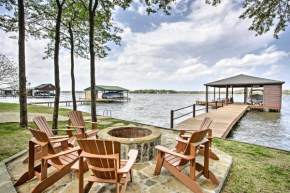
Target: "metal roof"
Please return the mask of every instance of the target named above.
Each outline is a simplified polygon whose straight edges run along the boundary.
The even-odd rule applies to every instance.
[[[5,88],[0,88],[0,90],[7,91],[12,91],[17,90],[11,87],[7,87]]]
[[[110,86],[100,85],[96,85],[95,87],[96,91],[128,91],[130,90],[117,86]],[[83,90],[89,90],[92,88],[90,87],[87,88]]]
[[[50,85],[54,87],[55,86],[49,83],[47,84],[42,84],[35,87],[34,89],[41,89],[45,87]]]
[[[259,85],[270,85],[283,84],[286,82],[274,80],[262,78],[252,76],[241,74],[239,75],[223,79],[205,84],[203,85],[208,86],[242,86]]]

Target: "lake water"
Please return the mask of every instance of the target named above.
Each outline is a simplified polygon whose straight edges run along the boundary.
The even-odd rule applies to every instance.
[[[176,109],[194,104],[197,99],[203,100],[205,96],[202,94],[128,94],[132,101],[121,103],[97,103],[97,114],[102,115],[106,109],[112,112],[111,116],[115,118],[162,127],[169,128],[170,124],[170,110]],[[280,113],[274,112],[270,112],[248,111],[233,130],[228,137],[228,139],[246,142],[270,147],[282,149],[290,150],[290,95],[283,96],[283,102],[282,100],[283,107]],[[90,113],[90,104],[78,105],[78,110]],[[61,100],[71,100],[71,93],[61,93]],[[46,101],[53,101],[53,98],[41,99],[35,99],[29,98],[27,102]],[[175,113],[175,117],[177,117],[193,110],[188,108]],[[243,95],[239,94],[235,94],[234,97],[235,102],[243,102]],[[0,102],[14,102],[18,103],[18,99],[6,98],[8,99],[0,99]],[[189,115],[175,120],[175,124],[180,122],[192,116],[193,115]],[[84,98],[84,93],[77,93],[77,99]],[[72,106],[65,106],[65,104],[61,104],[60,107],[72,109]],[[202,110],[197,112],[197,115],[205,112]],[[213,95],[209,95],[209,100],[213,99]],[[197,106],[197,109],[201,109],[205,106]],[[222,93],[221,98],[225,97]]]

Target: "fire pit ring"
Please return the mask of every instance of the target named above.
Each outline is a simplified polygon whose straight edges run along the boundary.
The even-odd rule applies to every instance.
[[[99,132],[99,137],[102,139],[106,139],[115,141],[119,141],[121,144],[121,159],[128,159],[127,154],[131,149],[135,149],[139,151],[136,162],[143,162],[151,160],[156,156],[158,152],[154,147],[161,144],[161,132],[157,129],[153,127],[147,126],[119,126],[117,127],[111,127],[104,129]]]

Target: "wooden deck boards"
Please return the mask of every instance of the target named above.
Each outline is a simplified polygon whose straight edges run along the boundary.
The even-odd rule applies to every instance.
[[[205,117],[210,117],[214,120],[213,121],[210,127],[212,129],[213,133],[213,137],[221,138],[225,138],[228,134],[234,125],[236,124],[246,111],[248,107],[248,105],[240,104],[230,104],[230,105],[215,109],[210,110],[208,113],[204,113],[199,115],[194,118],[190,118],[178,124],[173,128],[176,130],[196,130],[200,127],[199,126],[204,118]]]

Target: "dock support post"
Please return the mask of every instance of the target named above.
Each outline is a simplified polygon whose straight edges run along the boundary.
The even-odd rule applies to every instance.
[[[219,102],[221,100],[220,95],[220,86],[219,89]]]
[[[233,93],[233,85],[232,88],[232,104],[234,102]]]
[[[206,86],[206,113],[208,113],[208,86]]]
[[[246,87],[244,87],[244,104],[246,104]]]
[[[215,97],[216,99],[215,94],[215,86],[214,88],[214,101],[216,101],[216,100]]]
[[[175,111],[171,110],[170,123],[170,128],[172,129],[173,128],[174,120],[174,112]]]
[[[226,105],[228,105],[228,86],[226,86]]]
[[[196,107],[195,109],[195,104],[193,104],[193,117],[195,117],[195,111]]]
[[[253,100],[252,96],[253,92],[253,85],[251,85],[251,105],[253,105]]]

